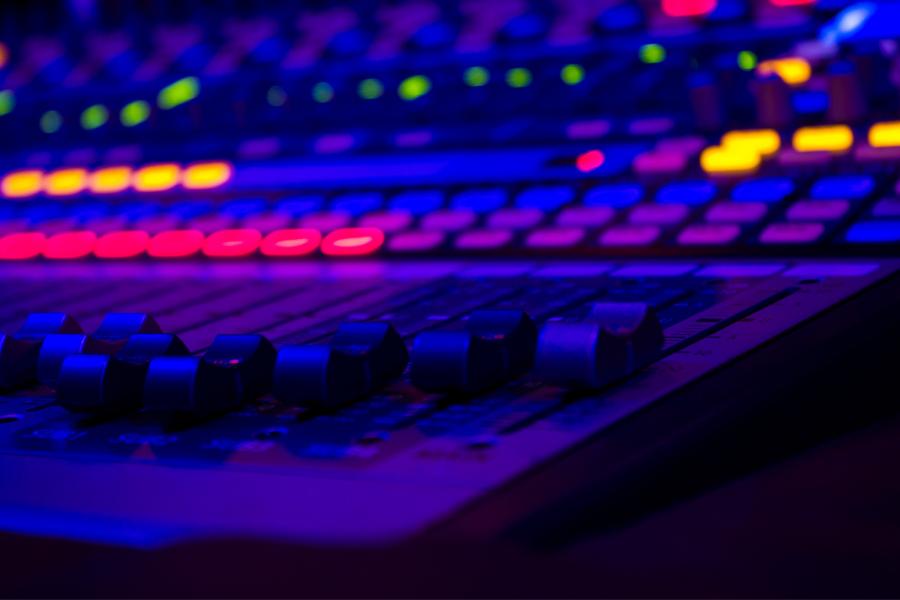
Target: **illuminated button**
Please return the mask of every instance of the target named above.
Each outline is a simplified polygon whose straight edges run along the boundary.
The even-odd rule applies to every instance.
[[[175,230],[160,232],[151,238],[148,248],[148,254],[155,258],[183,258],[193,256],[200,252],[204,241],[204,233],[194,230]]]
[[[682,245],[723,245],[731,243],[737,239],[741,231],[738,226],[730,224],[699,224],[686,227],[678,236],[678,243]]]
[[[474,224],[477,219],[476,213],[470,210],[452,209],[454,210],[442,210],[431,213],[423,217],[421,224],[421,228],[427,230],[452,231],[457,231],[468,228]]]
[[[301,256],[310,254],[318,248],[321,241],[321,234],[315,229],[280,229],[272,232],[265,237],[260,245],[260,251],[263,255],[274,257]]]
[[[761,165],[761,158],[758,152],[749,148],[716,146],[708,148],[701,153],[700,162],[702,169],[707,173],[713,175],[721,174],[726,175],[754,173]]]
[[[688,17],[705,15],[713,11],[716,7],[718,0],[662,0],[661,8],[665,14],[671,17]]]
[[[98,169],[92,172],[88,178],[88,188],[93,192],[99,194],[118,193],[127,189],[131,183],[132,177],[132,171],[130,167],[120,166],[122,167],[107,167]]]
[[[835,157],[834,153],[824,151],[808,152],[799,152],[792,149],[786,148],[781,150],[776,159],[779,166],[787,168],[823,168],[829,166]]]
[[[583,153],[577,156],[575,163],[576,168],[583,173],[588,173],[598,170],[605,162],[605,155],[599,150],[594,149]]]
[[[243,218],[241,222],[244,227],[249,228],[256,229],[262,232],[268,232],[287,227],[292,224],[293,220],[290,215],[284,213],[273,211],[266,211],[258,213],[247,215]]]
[[[791,57],[761,61],[757,67],[757,73],[762,76],[776,74],[786,83],[793,86],[797,86],[805,83],[810,79],[812,71],[809,62],[802,58],[796,57]]]
[[[680,173],[685,170],[688,164],[688,156],[679,152],[663,151],[655,150],[640,154],[634,159],[632,167],[635,173],[639,175],[668,175]]]
[[[398,252],[423,252],[432,250],[442,245],[445,239],[445,233],[440,231],[412,231],[397,234],[391,237],[388,243],[388,247],[391,251]]]
[[[668,184],[660,188],[656,195],[656,202],[660,204],[683,204],[691,206],[705,204],[712,200],[716,196],[717,189],[715,185],[709,182],[701,181],[687,181]]]
[[[500,208],[506,204],[506,194],[503,189],[474,189],[461,192],[452,199],[452,207],[456,209],[470,210],[480,214],[491,212]]]
[[[386,233],[392,233],[401,231],[409,228],[413,220],[413,216],[409,212],[403,211],[381,211],[364,215],[358,222],[359,226],[366,227],[375,227]]]
[[[615,208],[621,208],[631,206],[635,204],[641,200],[644,194],[644,188],[637,184],[614,184],[610,185],[598,186],[588,190],[582,202],[586,206],[609,206]]]
[[[564,227],[598,227],[604,225],[613,217],[615,213],[614,209],[608,206],[576,206],[566,208],[561,211],[556,220],[557,225]]]
[[[857,223],[850,227],[846,234],[845,239],[851,243],[895,243],[900,242],[900,220],[889,221],[865,221]]]
[[[794,203],[787,211],[787,218],[792,221],[823,221],[836,220],[841,218],[849,211],[849,202],[846,200],[805,200]]]
[[[565,186],[545,186],[529,188],[520,193],[515,200],[516,207],[524,209],[531,208],[535,208],[544,211],[554,211],[571,202],[574,197],[574,191],[571,187]]]
[[[772,155],[780,149],[781,145],[781,138],[777,131],[770,129],[762,129],[758,130],[738,130],[729,132],[724,135],[721,140],[721,145],[730,148],[746,148],[754,151],[764,156]]]
[[[209,234],[219,230],[232,228],[234,224],[235,220],[231,215],[217,211],[198,216],[187,221],[187,228],[194,229],[202,232],[205,234]],[[189,207],[187,212],[186,216],[190,215],[190,208]]]
[[[410,191],[401,193],[391,199],[389,205],[392,211],[403,211],[418,216],[430,213],[443,207],[444,200],[444,196],[442,192],[435,190],[422,190],[418,191]]]
[[[900,217],[900,199],[889,198],[878,201],[872,209],[872,215],[878,217]]]
[[[99,235],[127,228],[129,222],[126,216],[121,214],[114,214],[110,215],[85,216],[83,222],[85,229],[93,231]]]
[[[69,231],[78,228],[78,220],[73,216],[65,216],[67,217],[51,218],[45,220],[35,219],[34,223],[36,227],[46,234],[56,233]]]
[[[37,194],[42,190],[43,180],[43,172],[39,170],[25,170],[6,174],[0,184],[0,189],[5,197],[10,198],[23,198],[32,196]]]
[[[172,189],[180,182],[181,176],[181,170],[179,166],[175,164],[157,164],[143,167],[138,169],[133,173],[132,180],[132,184],[135,190],[141,192],[149,192],[164,191]]]
[[[108,259],[113,259],[130,258],[138,256],[146,252],[149,241],[149,234],[144,231],[139,231],[118,231],[110,232],[98,238],[94,247],[94,255],[99,258]]]
[[[145,231],[151,234],[157,233],[172,229],[176,229],[180,226],[182,221],[178,215],[167,213],[164,214],[150,215],[137,218],[133,224],[135,228]]]
[[[617,247],[622,246],[643,246],[651,244],[657,240],[661,234],[660,228],[656,226],[646,225],[634,225],[630,226],[618,226],[612,227],[607,230],[600,236],[599,241],[600,245]]]
[[[358,216],[373,211],[381,209],[383,202],[382,194],[376,193],[349,193],[335,198],[331,206],[333,212],[338,213],[345,213],[354,216]]]
[[[488,221],[488,226],[492,228],[501,229],[524,229],[533,227],[543,220],[544,214],[540,209],[534,208],[511,208],[509,209],[500,209],[489,216]]]
[[[581,242],[585,235],[585,230],[578,227],[556,227],[554,228],[548,228],[538,229],[530,233],[526,239],[526,246],[532,248],[566,248],[574,246]]]
[[[706,213],[706,220],[711,223],[753,223],[762,219],[767,213],[767,204],[760,202],[724,202],[712,206]]]
[[[276,204],[275,209],[278,212],[287,214],[294,217],[298,217],[303,215],[320,211],[324,205],[324,197],[317,195],[304,195],[285,198]]]
[[[46,245],[46,237],[43,233],[31,232],[9,234],[0,238],[0,260],[25,260],[35,258],[42,253]]]
[[[511,231],[498,229],[496,230],[474,230],[461,233],[456,239],[455,246],[457,249],[464,250],[497,249],[507,245],[512,241],[513,236]]]
[[[760,241],[764,244],[802,244],[811,243],[819,239],[823,234],[825,230],[824,226],[820,223],[775,223],[766,227],[760,237]]]
[[[187,166],[184,170],[182,177],[182,183],[185,188],[190,189],[209,189],[222,186],[230,180],[233,174],[233,168],[229,163],[223,162],[208,162],[206,163],[197,163]]]
[[[825,126],[804,127],[797,130],[793,137],[793,148],[799,152],[842,152],[850,149],[853,143],[853,132],[849,127],[841,125]]]
[[[203,253],[208,256],[218,258],[247,256],[254,253],[258,248],[263,235],[257,230],[243,228],[245,229],[227,229],[214,232],[206,238],[203,248]]]
[[[629,216],[629,221],[634,224],[668,225],[678,223],[685,219],[689,213],[689,206],[682,204],[646,204],[635,207],[631,212]]]
[[[320,212],[306,215],[301,218],[301,225],[306,228],[310,228],[325,232],[344,227],[350,224],[352,218],[349,213],[337,212]]]
[[[322,240],[321,247],[322,253],[328,256],[358,256],[371,254],[377,251],[384,243],[384,233],[376,228],[342,228],[331,232]]]
[[[877,148],[892,147],[896,147],[900,146],[900,121],[887,122],[877,123],[871,126],[868,135],[868,142],[870,146]]]
[[[97,237],[94,232],[86,231],[73,231],[60,233],[50,236],[47,240],[43,253],[44,257],[50,259],[73,259],[82,258],[89,255],[94,249]]]
[[[826,177],[819,180],[814,184],[810,192],[810,197],[814,199],[841,199],[856,200],[865,198],[874,190],[875,182],[870,176],[859,176],[847,175]]]
[[[731,195],[732,200],[739,203],[748,202],[761,202],[769,204],[779,202],[783,200],[793,193],[795,186],[792,180],[788,178],[766,178],[762,179],[753,179],[740,183],[733,188]]]
[[[56,196],[73,195],[81,192],[87,187],[87,170],[79,168],[71,168],[69,169],[62,169],[48,173],[44,180],[44,188],[47,195]]]

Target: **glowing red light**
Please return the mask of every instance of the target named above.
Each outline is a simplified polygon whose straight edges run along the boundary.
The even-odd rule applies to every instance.
[[[43,233],[33,232],[22,232],[9,234],[0,238],[0,259],[5,260],[24,260],[34,258],[41,254],[46,245],[46,237]]]
[[[44,257],[50,259],[75,259],[82,258],[89,255],[93,251],[97,237],[95,233],[91,231],[72,231],[55,234],[48,238],[43,253]]]
[[[814,4],[817,0],[770,0],[771,4],[778,7],[784,7],[795,6],[810,5]]]
[[[322,253],[329,256],[358,256],[371,254],[375,252],[383,245],[385,238],[384,234],[380,229],[374,228],[360,227],[358,228],[343,228],[332,231],[322,240],[321,249]]]
[[[259,246],[262,236],[258,230],[252,229],[225,229],[214,232],[207,237],[202,252],[209,257],[238,257],[250,255],[256,251]]]
[[[716,7],[718,0],[662,0],[662,11],[667,15],[671,17],[682,17],[703,16],[713,11]]]
[[[205,238],[202,232],[195,230],[170,230],[158,233],[149,241],[148,253],[151,257],[160,258],[183,258],[192,256],[200,252]]]
[[[579,155],[576,159],[576,168],[583,173],[587,173],[595,170],[601,167],[605,161],[605,155],[599,150],[590,150]]]
[[[260,252],[266,256],[278,257],[307,255],[313,252],[318,248],[322,238],[321,234],[318,230],[309,228],[295,228],[293,229],[281,229],[273,231],[265,237],[260,246]]]
[[[114,231],[101,236],[97,241],[94,249],[94,253],[98,258],[111,259],[131,258],[143,254],[147,249],[149,241],[149,234],[144,231]]]

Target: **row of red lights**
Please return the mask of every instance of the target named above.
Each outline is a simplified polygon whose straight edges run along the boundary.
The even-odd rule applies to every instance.
[[[375,252],[384,244],[385,235],[379,228],[339,228],[323,236],[318,230],[306,228],[280,229],[264,235],[259,230],[246,228],[221,230],[208,234],[192,229],[163,231],[152,235],[142,230],[121,230],[98,235],[91,231],[69,231],[49,235],[39,232],[19,232],[0,237],[0,260],[26,260],[41,257],[49,259],[78,259],[92,256],[103,259],[124,259],[145,256],[156,258],[188,258],[201,254],[213,258],[238,258],[259,254],[269,257],[300,257],[309,255],[317,251],[326,256],[365,256]]]

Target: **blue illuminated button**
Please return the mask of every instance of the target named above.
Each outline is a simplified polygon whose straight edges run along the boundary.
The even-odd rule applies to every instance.
[[[443,204],[443,193],[437,190],[423,190],[419,191],[410,191],[401,193],[396,196],[388,203],[391,210],[400,211],[404,211],[418,216],[430,213],[442,208]]]
[[[587,206],[607,206],[618,208],[631,206],[640,201],[644,194],[643,187],[638,184],[613,184],[609,185],[597,186],[589,190],[584,197],[583,204]]]
[[[700,181],[686,181],[684,182],[677,182],[668,184],[659,189],[656,195],[656,201],[661,204],[674,204],[699,205],[707,203],[715,197],[716,193],[716,186],[710,182]]]
[[[541,186],[529,188],[520,193],[515,201],[515,205],[520,208],[537,208],[548,212],[557,210],[569,203],[574,199],[574,190],[568,186]]]
[[[289,197],[279,201],[275,207],[276,211],[289,214],[295,217],[302,216],[306,214],[320,211],[324,205],[324,199],[320,196],[314,195],[299,196]]]
[[[734,187],[731,196],[735,202],[762,202],[768,204],[777,203],[783,200],[793,193],[795,186],[793,181],[788,178],[765,178],[761,179],[754,179],[742,182]]]
[[[813,186],[809,196],[814,199],[846,199],[851,200],[864,198],[874,190],[875,182],[871,177],[861,175],[857,176],[848,175],[844,176],[833,176],[820,179]]]
[[[242,218],[259,213],[263,212],[268,208],[268,204],[264,199],[258,198],[245,198],[226,202],[219,207],[219,211],[237,218]]]
[[[900,220],[887,220],[883,221],[866,221],[857,223],[850,227],[846,234],[845,239],[851,243],[893,243],[900,242]]]
[[[489,189],[474,189],[461,192],[454,197],[452,201],[452,205],[453,209],[468,210],[481,214],[492,212],[502,207],[506,204],[506,192],[498,188],[493,188]]]
[[[344,212],[354,216],[358,216],[365,213],[380,209],[382,206],[382,196],[377,193],[353,193],[336,197],[332,204],[332,210],[336,212]]]

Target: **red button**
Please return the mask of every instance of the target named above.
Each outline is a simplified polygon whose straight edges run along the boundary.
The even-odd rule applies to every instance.
[[[161,258],[181,258],[193,256],[201,250],[204,240],[204,236],[202,232],[194,230],[174,230],[159,232],[151,239],[147,253],[152,257]]]
[[[75,259],[82,258],[89,255],[93,251],[97,237],[95,233],[91,231],[73,231],[55,234],[48,239],[42,255],[49,259]]]
[[[24,232],[20,233],[13,233],[0,238],[0,259],[5,260],[22,260],[35,258],[43,251],[46,245],[46,237],[43,233],[31,232]]]
[[[207,237],[203,247],[204,255],[217,258],[226,257],[238,257],[247,256],[253,253],[258,249],[262,236],[258,230],[252,229],[225,229],[212,233]]]
[[[358,256],[371,254],[378,250],[384,243],[384,233],[376,228],[360,228],[345,228],[337,229],[329,233],[322,242],[321,249],[322,253],[329,256]]]
[[[135,230],[133,231],[116,231],[108,233],[100,237],[97,241],[94,249],[94,253],[98,258],[111,259],[130,258],[138,256],[146,252],[149,241],[149,234],[144,231]]]
[[[260,245],[260,252],[266,256],[276,257],[303,256],[314,252],[319,246],[322,236],[318,230],[305,228],[293,228],[276,230],[267,235]]]

